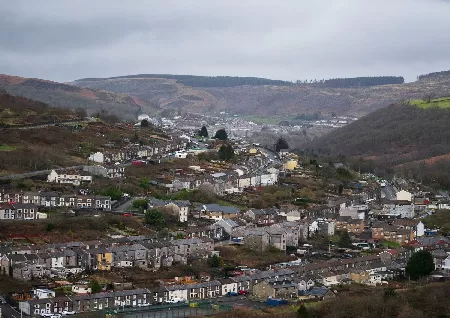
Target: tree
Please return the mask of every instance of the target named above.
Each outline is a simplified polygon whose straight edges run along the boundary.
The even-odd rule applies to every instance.
[[[426,94],[423,98],[423,99],[426,103],[430,103],[433,98],[433,94],[429,93],[430,94]]]
[[[109,188],[105,188],[100,191],[100,194],[106,196],[110,196],[112,200],[119,200],[122,198],[123,194],[123,192],[119,189],[115,187],[107,187]]]
[[[351,248],[352,246],[352,242],[349,233],[345,230],[341,231],[339,231],[338,234],[339,237],[338,246],[342,248]]]
[[[101,286],[97,280],[91,280],[89,284],[88,285],[89,288],[91,288],[91,292],[92,294],[101,292],[102,289]]]
[[[149,121],[147,119],[143,119],[140,124],[142,128],[143,127],[148,128],[150,125]]]
[[[219,129],[216,133],[214,138],[221,140],[227,140],[228,138],[228,137],[227,133],[225,129]]]
[[[413,254],[408,261],[407,265],[405,269],[407,274],[411,279],[416,280],[424,276],[428,275],[435,269],[432,254],[428,251],[422,250],[424,251],[419,251]]]
[[[204,126],[203,125],[198,134],[201,137],[208,137],[208,132],[206,127]]]
[[[308,310],[307,309],[305,305],[303,304],[301,304],[301,305],[297,311],[297,317],[302,318],[308,318],[309,316]]]
[[[53,231],[55,228],[56,227],[55,224],[51,223],[48,223],[46,227],[46,231],[49,232]]]
[[[142,208],[143,209],[147,209],[148,207],[148,203],[146,199],[137,199],[133,201],[132,206],[134,208],[138,209]]]
[[[145,190],[149,188],[149,182],[148,178],[144,177],[140,180],[140,184],[139,184],[141,188],[145,189]]]
[[[228,144],[223,144],[220,148],[218,152],[219,158],[222,160],[229,160],[233,159],[235,154],[232,146]]]
[[[87,114],[86,109],[80,107],[75,110],[75,115],[80,118],[83,119],[87,117]]]
[[[215,268],[222,267],[224,262],[223,261],[221,257],[215,254],[211,256],[208,262],[210,266],[211,267]]]
[[[165,223],[165,221],[163,213],[160,211],[155,209],[151,209],[147,211],[145,215],[145,220],[146,224],[155,226],[160,227],[162,227]]]
[[[216,199],[216,195],[214,191],[214,186],[211,184],[206,182],[200,185],[195,193],[195,201],[203,203],[213,203]]]
[[[338,190],[339,195],[342,195],[344,188],[343,184],[340,184]]]
[[[289,147],[289,146],[286,140],[282,137],[279,137],[274,146],[276,152],[278,152],[282,149],[288,149]]]

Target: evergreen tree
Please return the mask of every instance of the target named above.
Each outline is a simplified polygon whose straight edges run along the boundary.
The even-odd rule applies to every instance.
[[[219,158],[222,160],[229,160],[233,159],[235,154],[233,149],[231,145],[227,144],[225,144],[221,146],[218,152]]]
[[[339,237],[338,246],[344,248],[348,248],[352,247],[352,242],[349,233],[345,230],[339,232]]]
[[[219,129],[216,133],[214,138],[221,140],[223,140],[223,141],[228,139],[228,136],[226,131],[224,130],[226,129]]]
[[[308,318],[309,316],[308,310],[307,309],[305,305],[303,304],[302,304],[297,311],[297,317],[300,318]]]
[[[143,119],[141,122],[141,127],[143,127],[148,128],[150,125],[149,121],[147,119]]]
[[[286,140],[282,137],[279,137],[277,141],[274,146],[276,152],[278,152],[282,149],[288,149],[289,147],[289,146]]]
[[[407,265],[405,269],[407,274],[411,279],[415,280],[427,275],[428,275],[435,269],[432,254],[428,251],[423,250],[417,252],[412,255],[408,261]]]
[[[198,134],[201,137],[206,137],[210,136],[208,134],[207,128],[204,126],[203,125]]]

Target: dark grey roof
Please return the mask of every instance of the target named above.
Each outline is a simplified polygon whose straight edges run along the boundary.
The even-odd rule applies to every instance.
[[[220,212],[232,214],[236,214],[240,212],[241,211],[237,208],[233,206],[223,206],[216,204],[207,204],[203,207],[206,208],[206,211],[211,212]]]

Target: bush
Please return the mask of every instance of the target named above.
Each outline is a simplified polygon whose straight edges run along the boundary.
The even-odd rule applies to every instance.
[[[53,231],[56,227],[55,224],[51,223],[48,223],[46,226],[46,231],[49,232]]]
[[[433,258],[430,252],[425,250],[414,253],[408,261],[406,268],[406,273],[411,279],[416,280],[422,277],[429,275],[434,269],[434,265]]]

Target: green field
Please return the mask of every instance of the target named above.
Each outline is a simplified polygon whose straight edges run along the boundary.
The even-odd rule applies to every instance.
[[[433,99],[429,102],[428,102],[424,100],[411,100],[410,103],[420,108],[426,109],[433,108],[450,108],[450,97],[446,97],[442,98]]]
[[[247,120],[252,121],[255,123],[263,125],[276,125],[280,122],[284,120],[289,120],[287,119],[282,117],[276,116],[265,117],[261,116],[248,115],[248,116],[241,117]]]
[[[16,149],[16,147],[15,146],[11,146],[4,144],[2,145],[0,145],[0,151],[12,151]]]

